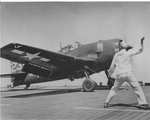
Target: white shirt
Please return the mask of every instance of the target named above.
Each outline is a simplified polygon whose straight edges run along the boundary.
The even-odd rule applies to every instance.
[[[124,49],[122,49],[122,50],[115,54],[110,68],[109,71],[110,75],[111,74],[115,71],[115,75],[118,76],[116,75],[122,74],[127,72],[131,72],[133,71],[131,62],[131,58],[132,56],[137,54],[141,52],[139,48],[139,50],[133,50],[131,49],[127,51]]]

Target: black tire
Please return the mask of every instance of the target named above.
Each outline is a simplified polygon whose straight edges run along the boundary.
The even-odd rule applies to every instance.
[[[107,86],[111,89],[113,87],[115,80],[116,79],[110,78],[109,79],[107,83]]]
[[[95,80],[94,82],[92,79],[86,79],[83,81],[82,88],[83,86],[83,91],[86,92],[93,92],[96,86]]]

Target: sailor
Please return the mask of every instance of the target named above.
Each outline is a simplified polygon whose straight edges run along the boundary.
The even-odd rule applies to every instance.
[[[133,89],[137,96],[138,102],[141,107],[148,107],[148,105],[145,96],[141,87],[135,77],[133,71],[131,63],[131,57],[140,53],[143,51],[143,44],[144,36],[141,40],[141,48],[137,50],[133,50],[132,47],[133,49],[132,45],[127,44],[125,41],[122,41],[120,44],[121,50],[117,53],[115,54],[110,67],[108,71],[109,73],[109,75],[110,77],[115,70],[116,79],[114,85],[111,89],[106,100],[104,104],[104,108],[107,108],[111,100],[116,94],[117,91],[121,85],[125,82],[129,83],[129,84]]]

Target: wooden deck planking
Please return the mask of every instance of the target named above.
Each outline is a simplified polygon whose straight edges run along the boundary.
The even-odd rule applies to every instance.
[[[137,108],[131,107],[116,106],[107,108],[103,108],[103,104],[104,100],[107,96],[108,90],[95,90],[97,91],[91,93],[77,92],[71,92],[65,93],[60,91],[60,93],[51,91],[48,87],[48,90],[44,89],[45,90],[14,91],[2,92],[2,99],[1,103],[2,105],[1,107],[3,120],[32,120],[30,119],[37,120],[150,120],[150,110],[138,110]],[[117,104],[117,98],[120,102],[125,94],[126,91],[122,92],[124,93],[118,95],[118,99],[117,97],[112,101]],[[150,104],[150,96],[149,92],[150,88],[146,87],[147,99]],[[128,102],[133,103],[134,103],[136,99],[132,96],[132,92],[130,97],[131,101]],[[123,103],[127,101],[123,100],[122,99]]]

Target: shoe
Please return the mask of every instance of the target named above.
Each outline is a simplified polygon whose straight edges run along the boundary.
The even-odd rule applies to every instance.
[[[144,110],[149,109],[149,105],[147,104],[141,104],[139,105],[142,109],[146,109]]]
[[[108,103],[104,103],[104,108],[108,108]]]
[[[145,107],[149,107],[149,105],[147,104],[141,104],[138,106]]]

